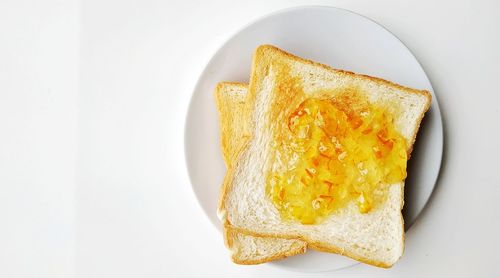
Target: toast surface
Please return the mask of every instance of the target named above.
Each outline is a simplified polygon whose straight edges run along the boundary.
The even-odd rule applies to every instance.
[[[223,82],[218,84],[214,93],[215,98],[219,115],[219,122],[221,133],[221,144],[222,152],[225,164],[229,168],[237,153],[244,142],[244,120],[243,115],[245,100],[247,93],[247,84]],[[258,264],[275,260],[306,252],[306,243],[302,241],[293,239],[285,239],[270,237],[258,237],[244,234],[236,231],[228,227],[224,232],[225,243],[230,251],[232,261],[239,264]]]
[[[243,117],[247,119],[248,140],[243,143],[235,161],[229,169],[224,182],[218,211],[226,229],[252,235],[304,240],[311,248],[344,255],[366,263],[382,267],[390,267],[400,258],[404,248],[404,231],[401,211],[403,204],[403,182],[388,185],[387,198],[385,202],[368,213],[360,213],[354,202],[336,211],[319,224],[307,225],[292,221],[285,221],[265,193],[266,175],[276,162],[272,150],[273,141],[284,129],[285,116],[305,98],[331,98],[347,90],[355,90],[365,96],[370,103],[382,106],[394,116],[394,127],[405,138],[408,155],[410,154],[421,120],[430,105],[431,97],[429,92],[405,87],[377,78],[334,69],[327,66],[294,56],[272,46],[261,46],[254,53],[250,83]],[[303,94],[294,96],[294,89],[287,87],[291,80],[301,85]]]

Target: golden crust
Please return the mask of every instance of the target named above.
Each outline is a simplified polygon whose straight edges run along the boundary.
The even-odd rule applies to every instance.
[[[354,73],[346,70],[336,69],[324,64],[296,56],[274,46],[270,45],[261,45],[255,50],[254,58],[260,55],[259,51],[275,51],[285,56],[291,60],[293,60],[312,65],[320,67],[328,71],[352,76],[363,77],[384,85],[397,88],[401,90],[408,91],[414,93],[421,94],[425,96],[429,99],[429,104],[430,106],[431,94],[426,90],[421,90],[415,89],[408,87],[380,78],[367,75]],[[252,70],[253,70],[255,64],[252,64]]]
[[[216,86],[216,91],[218,91],[223,92],[226,87],[238,87],[242,89],[248,89],[248,85],[244,83],[238,82],[226,81],[222,81],[224,82],[219,82]]]
[[[410,88],[379,78],[366,75],[362,75],[347,71],[335,69],[323,64],[295,56],[271,45],[261,45],[255,51],[252,60],[252,67],[248,94],[246,99],[245,112],[249,118],[252,113],[257,92],[260,88],[259,80],[263,79],[269,69],[266,67],[262,68],[262,65],[257,62],[268,58],[276,53],[286,56],[289,59],[312,65],[321,67],[329,71],[338,74],[348,75],[366,78],[372,81],[383,85],[392,87],[412,93],[422,95],[426,97],[426,105],[424,110],[420,115],[414,130],[415,134],[408,150],[408,154],[410,155],[416,138],[416,134],[425,113],[430,107],[432,98],[429,91]],[[299,239],[305,241],[310,248],[325,252],[334,253],[349,257],[358,261],[379,267],[388,268],[393,266],[385,263],[360,257],[336,247],[328,246],[305,237],[289,237],[285,235],[256,233],[248,230],[232,226],[229,218],[225,212],[224,201],[230,189],[233,176],[233,166],[228,171],[224,180],[222,187],[218,210],[220,214],[224,216],[222,220],[225,232],[229,230],[253,236],[270,237],[292,239]],[[239,155],[245,150],[252,135],[250,135],[239,151]],[[404,222],[402,222],[402,239],[404,243]],[[404,200],[404,194],[400,198]],[[402,201],[401,208],[404,206]],[[240,156],[236,154],[235,158]]]
[[[214,96],[219,114],[219,124],[221,132],[221,144],[222,152],[225,164],[229,167],[234,159],[232,159],[241,142],[238,140],[234,140],[234,138],[238,138],[245,135],[244,126],[235,123],[241,122],[240,118],[243,118],[243,109],[244,107],[247,87],[245,84],[239,83],[222,82],[217,85],[214,92]]]

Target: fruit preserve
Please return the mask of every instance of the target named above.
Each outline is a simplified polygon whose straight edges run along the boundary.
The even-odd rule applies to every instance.
[[[351,92],[327,99],[307,98],[287,114],[285,131],[281,133],[278,143],[273,146],[274,154],[274,164],[267,178],[266,192],[284,219],[295,220],[303,224],[311,224],[320,223],[324,218],[340,208],[353,201],[361,213],[367,213],[385,201],[389,185],[403,181],[406,176],[407,150],[405,140],[394,128],[394,119],[384,108],[371,104],[359,94]]]

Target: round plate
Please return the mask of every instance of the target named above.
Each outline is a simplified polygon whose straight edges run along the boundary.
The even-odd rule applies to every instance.
[[[249,25],[230,38],[217,52],[210,61],[199,79],[191,100],[187,118],[185,134],[185,148],[187,165],[193,189],[203,209],[217,228],[221,228],[216,212],[220,186],[226,172],[221,153],[218,121],[213,93],[216,84],[221,81],[229,81],[248,82],[250,71],[252,53],[257,46],[263,44],[272,44],[296,55],[341,69],[383,78],[410,87],[429,90],[434,95],[430,82],[418,61],[399,39],[374,21],[349,11],[336,8],[312,6],[288,9],[266,16]],[[427,113],[421,126],[409,165],[405,189],[405,207],[403,211],[407,229],[416,219],[424,207],[432,192],[438,175],[442,156],[443,138],[442,122],[437,99],[433,97],[431,108]],[[271,263],[291,270],[311,272],[330,271],[354,265],[356,261],[334,254],[309,251],[306,254]]]

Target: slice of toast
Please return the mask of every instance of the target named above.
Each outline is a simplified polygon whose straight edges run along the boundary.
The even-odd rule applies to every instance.
[[[244,114],[243,114],[246,95],[247,95],[247,84],[223,82],[218,84],[214,93],[219,115],[219,120],[222,152],[224,161],[228,168],[235,159],[235,155],[238,153],[244,142],[245,136]],[[306,243],[300,240],[292,239],[283,239],[271,237],[259,237],[243,234],[228,228],[224,234],[226,244],[231,253],[231,258],[233,262],[240,264],[258,264],[306,252]]]
[[[405,139],[408,157],[410,153],[421,121],[431,102],[431,95],[427,91],[408,88],[381,79],[333,69],[327,66],[297,57],[272,46],[265,45],[257,48],[253,57],[250,84],[243,117],[247,119],[247,129],[250,137],[238,153],[225,178],[221,195],[218,213],[226,229],[252,235],[291,239],[302,239],[312,248],[322,251],[341,254],[366,263],[382,267],[390,267],[400,258],[404,249],[404,229],[402,214],[404,181],[387,185],[387,195],[384,202],[368,213],[361,213],[354,201],[330,215],[320,223],[311,225],[298,222],[284,220],[266,193],[266,176],[279,161],[272,155],[274,151],[273,146],[280,143],[273,141],[286,131],[287,116],[306,98],[333,98],[344,91],[354,90],[365,97],[371,105],[379,105],[385,108],[387,113],[392,114],[394,128]],[[291,81],[297,86],[301,86],[302,95],[294,95],[295,90],[289,86]]]

